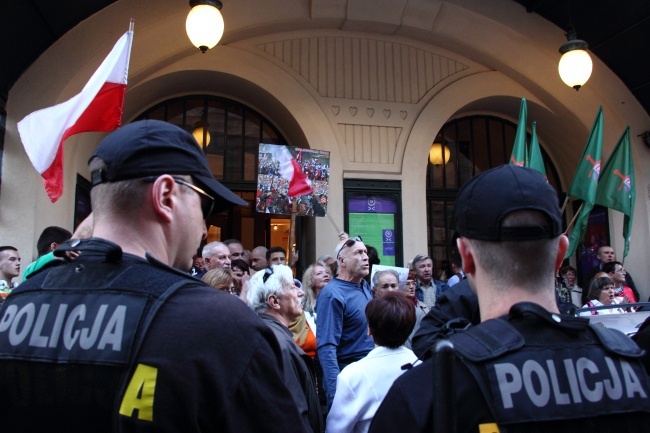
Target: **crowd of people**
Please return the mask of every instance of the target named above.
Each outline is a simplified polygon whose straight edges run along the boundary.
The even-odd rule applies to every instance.
[[[258,246],[248,251],[239,239],[209,242],[196,254],[207,233],[204,219],[213,212],[244,203],[213,178],[204,156],[190,134],[167,123],[147,120],[132,123],[105,137],[90,159],[93,213],[74,233],[53,231],[39,240],[39,257],[19,286],[11,285],[20,272],[20,257],[15,248],[0,246],[0,290],[9,293],[0,311],[0,390],[5,398],[0,415],[6,431],[82,431],[393,432],[431,432],[441,417],[460,432],[509,431],[646,431],[650,407],[649,366],[641,348],[622,333],[591,325],[584,318],[562,314],[566,304],[613,303],[620,297],[622,315],[640,296],[624,268],[606,246],[587,293],[578,287],[575,269],[562,265],[567,245],[556,193],[535,170],[504,165],[474,176],[460,189],[455,212],[457,237],[448,280],[439,279],[432,256],[417,254],[410,263],[405,281],[392,268],[372,273],[372,249],[359,237],[341,233],[333,250],[305,268],[301,280],[295,279],[297,262],[280,246]],[[444,365],[435,355],[441,340],[456,350]],[[435,383],[445,376],[454,386],[447,394]],[[433,414],[438,401],[447,401],[449,412]]]

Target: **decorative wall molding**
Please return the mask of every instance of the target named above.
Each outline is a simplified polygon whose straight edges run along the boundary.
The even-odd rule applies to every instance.
[[[469,66],[434,52],[400,42],[392,42],[365,37],[343,36],[324,36],[289,39],[260,44],[255,47],[282,62],[307,81],[321,97],[416,104],[438,83],[447,78],[469,68]]]
[[[402,131],[401,127],[391,127],[372,125],[364,125],[339,123],[338,126],[347,151],[348,161],[360,163],[391,164],[395,162],[396,151]]]

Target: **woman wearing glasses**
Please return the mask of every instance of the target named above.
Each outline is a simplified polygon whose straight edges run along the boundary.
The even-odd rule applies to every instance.
[[[413,279],[408,279],[405,283],[403,288],[403,292],[406,296],[414,304],[416,316],[416,322],[414,328],[412,332],[406,341],[405,346],[410,349],[412,348],[412,339],[418,329],[423,318],[429,311],[430,309],[425,303],[419,300],[416,296],[416,281]]]

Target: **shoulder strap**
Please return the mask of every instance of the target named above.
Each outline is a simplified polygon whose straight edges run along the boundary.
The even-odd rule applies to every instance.
[[[476,327],[470,327],[467,331],[460,333],[454,335],[451,340],[458,353],[473,362],[484,361],[498,357],[504,354],[521,348],[524,344],[524,339],[520,332],[505,320],[500,318],[487,321]]]
[[[623,333],[617,330],[608,328],[599,323],[589,325],[591,329],[595,334],[607,351],[615,354],[627,357],[638,358],[643,355],[643,351],[636,343]]]

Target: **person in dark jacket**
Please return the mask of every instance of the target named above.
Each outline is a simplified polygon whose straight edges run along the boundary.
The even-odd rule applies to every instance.
[[[313,433],[321,433],[324,427],[323,418],[317,392],[312,360],[294,341],[289,326],[292,320],[301,315],[303,311],[302,302],[304,295],[301,288],[295,285],[291,268],[285,265],[275,265],[257,273],[251,278],[247,295],[247,303],[262,319],[274,333],[281,347],[285,382],[291,393],[306,426],[310,428]]]
[[[39,271],[13,291],[0,311],[0,393],[5,400],[0,411],[3,432],[207,432],[306,432],[280,370],[281,350],[273,333],[243,302],[221,291],[217,291],[187,273],[200,242],[206,235],[205,217],[245,202],[214,179],[205,156],[190,133],[167,122],[147,120],[128,124],[107,136],[93,153],[88,165],[92,180],[93,238],[72,240],[58,247],[55,253],[78,252],[78,258]]]
[[[455,205],[456,229],[460,236],[456,243],[470,284],[477,293],[481,322],[439,344],[453,348],[448,362],[441,356],[424,362],[406,372],[395,381],[372,421],[369,433],[445,431],[466,432],[515,432],[550,431],[564,433],[579,431],[600,432],[622,431],[645,432],[650,411],[650,381],[640,361],[643,351],[626,335],[616,330],[590,325],[588,319],[561,315],[555,298],[554,277],[564,258],[569,242],[562,229],[562,221],[557,193],[540,173],[530,168],[504,165],[483,172],[468,181],[460,190]]]
[[[438,339],[448,338],[450,334],[465,329],[471,325],[476,325],[480,323],[480,315],[477,296],[472,290],[467,279],[463,279],[440,296],[435,304],[423,318],[417,331],[412,339],[412,351],[421,359],[427,359],[431,356],[429,352]]]

